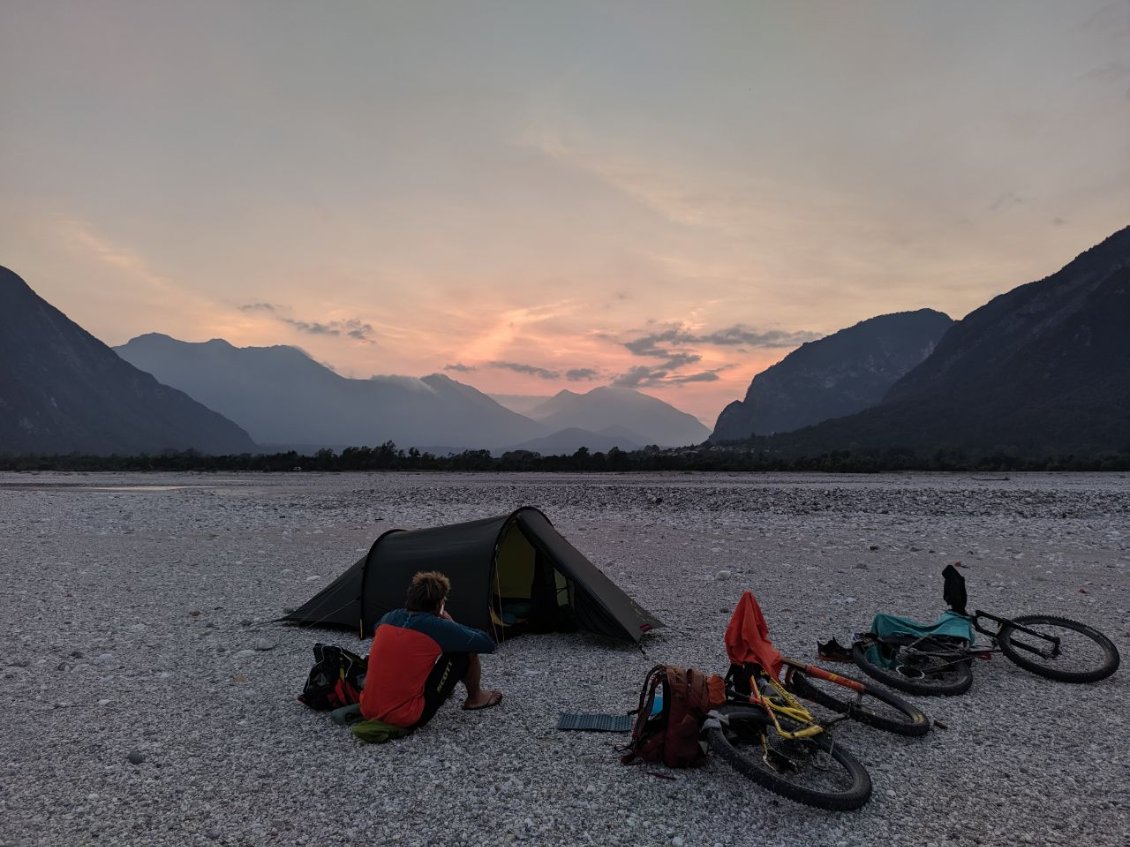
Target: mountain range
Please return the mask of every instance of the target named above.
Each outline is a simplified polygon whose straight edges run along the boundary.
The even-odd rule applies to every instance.
[[[954,323],[950,316],[924,308],[918,311],[884,315],[866,320],[817,341],[808,342],[754,377],[744,399],[725,406],[709,439],[713,443],[740,440],[751,436],[793,431],[828,419],[847,416],[880,403],[893,384],[930,355],[940,338]]]
[[[296,348],[287,346],[238,348],[221,339],[198,343],[182,342],[161,334],[146,334],[114,349],[122,358],[157,377],[163,383],[177,387],[241,425],[268,451],[374,446],[391,441],[402,447],[416,446],[420,449],[497,448],[545,434],[541,426],[504,408],[483,394],[438,373],[421,379],[394,376],[352,379],[340,376]]]
[[[344,378],[292,346],[238,348],[220,339],[199,343],[182,342],[160,334],[147,334],[115,349],[123,359],[184,391],[244,427],[268,451],[292,449],[307,452],[325,447],[376,446],[385,442],[440,453],[469,449],[533,449],[539,452],[573,452],[581,445],[595,452],[615,445],[626,451],[647,444],[678,446],[701,442],[710,432],[696,419],[656,399],[628,389],[599,388],[584,394],[564,391],[542,403],[529,418],[509,410],[482,392],[439,373],[424,377],[380,376],[364,379]],[[570,430],[566,436],[555,437],[560,430]]]
[[[683,446],[700,443],[710,435],[710,430],[694,417],[658,399],[631,389],[616,387],[597,387],[584,394],[564,390],[534,407],[526,414],[552,431],[570,428],[578,428],[606,435],[612,438],[625,438],[641,446],[653,444],[661,446]]]
[[[46,454],[133,455],[193,449],[208,454],[238,454],[256,451],[248,433],[179,390],[161,384],[151,375],[135,368],[35,293],[24,280],[10,270],[0,267],[0,454]]]
[[[1130,230],[1128,226],[1084,253],[1052,275],[1002,294],[957,322],[942,336],[932,354],[892,385],[882,401],[871,409],[782,435],[753,439],[758,448],[800,455],[857,447],[993,451],[1016,455],[1036,455],[1130,451]]]
[[[293,347],[238,348],[220,339],[193,344],[151,333],[112,350],[42,299],[18,275],[0,267],[0,454],[137,454],[189,449],[212,454],[375,446],[388,442],[432,452],[533,450],[542,454],[634,449],[647,445],[674,447],[700,443],[709,435],[713,444],[741,443],[771,453],[806,455],[855,449],[998,452],[1016,456],[1130,451],[1130,233],[1127,226],[1050,276],[1012,289],[956,322],[933,310],[879,316],[803,346],[752,380],[744,400],[727,405],[712,434],[694,418],[654,398],[627,389],[598,388],[583,394],[567,391],[523,406],[524,415],[447,376],[344,378]]]

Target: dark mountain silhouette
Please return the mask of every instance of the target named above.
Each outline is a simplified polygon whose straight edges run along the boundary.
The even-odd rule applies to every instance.
[[[614,435],[625,437],[639,445],[680,446],[701,443],[709,434],[709,430],[696,418],[658,399],[634,390],[625,388],[599,387],[581,395],[565,389],[528,412],[529,416],[553,430],[576,428],[603,434],[611,429]]]
[[[873,317],[818,341],[806,343],[776,364],[754,377],[743,401],[735,401],[723,408],[709,441],[717,443],[794,430],[830,419],[849,415],[878,404],[893,384],[930,355],[941,336],[954,324],[951,318],[940,312],[926,309]]]
[[[832,421],[787,435],[757,440],[759,445],[792,453],[809,453],[850,448],[958,449],[1028,455],[1130,451],[1130,230],[1129,226],[1079,256],[1055,274],[1000,295],[950,328],[932,355],[893,386],[879,406],[853,416]]]
[[[547,456],[558,455],[572,455],[583,446],[591,453],[606,453],[614,447],[625,452],[638,450],[645,446],[613,429],[605,432],[597,433],[580,428],[569,427],[539,438],[513,445],[512,450],[523,450]]]
[[[253,453],[256,449],[246,431],[177,390],[160,384],[152,376],[132,366],[40,297],[16,274],[0,266],[0,454],[48,454],[133,455],[191,449],[208,454]]]
[[[151,334],[135,338],[115,350],[126,360],[217,409],[246,428],[259,443],[272,449],[321,447],[376,446],[392,440],[400,448],[440,446],[451,449],[497,449],[547,434],[547,428],[507,409],[475,389],[438,373],[421,379],[401,376],[380,376],[367,379],[351,379],[340,376],[294,347],[237,348],[219,338],[205,343],[182,342],[163,335]]]

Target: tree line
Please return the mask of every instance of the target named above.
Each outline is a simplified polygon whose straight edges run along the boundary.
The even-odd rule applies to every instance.
[[[633,451],[614,449],[594,453],[583,447],[569,455],[544,455],[526,450],[509,451],[495,457],[489,450],[470,450],[441,456],[411,448],[403,450],[390,441],[376,447],[350,447],[337,452],[326,448],[307,456],[293,451],[271,454],[207,455],[191,450],[132,456],[54,455],[0,455],[0,471],[130,471],[265,472],[444,471],[467,472],[621,472],[644,471],[875,473],[905,471],[961,471],[984,472],[1031,471],[1130,471],[1130,453],[1118,451],[1024,455],[1009,449],[971,450],[947,447],[922,450],[895,447],[880,449],[853,448],[806,455],[790,455],[777,451],[735,446],[703,446],[663,449],[653,446]]]

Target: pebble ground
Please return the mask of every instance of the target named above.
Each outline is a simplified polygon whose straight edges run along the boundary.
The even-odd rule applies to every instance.
[[[659,661],[724,672],[723,631],[743,589],[756,593],[779,649],[814,661],[816,640],[851,638],[878,610],[931,619],[942,609],[940,570],[961,560],[973,605],[1005,614],[1049,613],[1084,621],[1107,633],[1125,655],[1130,643],[1130,475],[555,475],[385,474],[359,475],[0,474],[0,845],[626,845],[811,845],[817,847],[1063,844],[1124,847],[1130,827],[1130,685],[1127,668],[1099,684],[1076,686],[1043,680],[998,657],[976,666],[974,688],[966,697],[915,701],[947,727],[915,740],[842,724],[837,733],[870,770],[875,796],[857,813],[828,813],[775,797],[713,759],[694,771],[619,764],[622,735],[556,731],[561,711],[622,712],[633,706],[646,669]],[[485,682],[506,692],[501,707],[469,714],[448,703],[426,729],[403,741],[369,746],[297,701],[317,639],[367,653],[367,644],[345,632],[282,627],[270,621],[309,598],[360,557],[379,532],[501,515],[521,505],[539,506],[562,533],[634,598],[668,624],[636,648],[583,634],[526,636],[507,642],[485,661]]]

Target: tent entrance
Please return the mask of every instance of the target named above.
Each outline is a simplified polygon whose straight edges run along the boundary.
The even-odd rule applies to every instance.
[[[569,632],[578,629],[574,607],[574,587],[572,582],[554,566],[552,560],[530,542],[516,521],[510,521],[500,535],[495,554],[491,577],[491,618],[497,640],[528,632]]]

